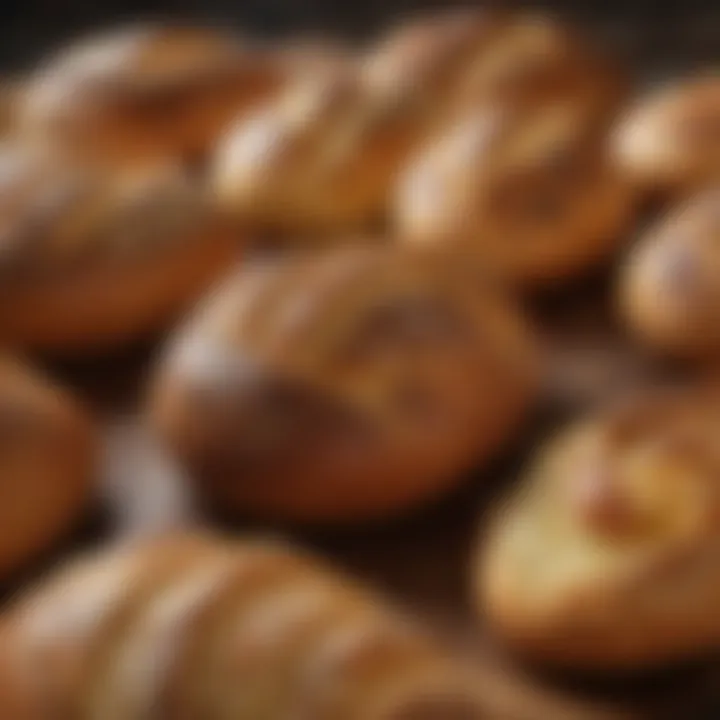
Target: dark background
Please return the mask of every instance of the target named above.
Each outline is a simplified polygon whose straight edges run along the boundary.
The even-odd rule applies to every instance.
[[[195,19],[246,28],[252,34],[275,37],[297,32],[325,30],[351,38],[370,37],[396,16],[401,16],[413,10],[448,7],[456,3],[439,0],[54,0],[5,1],[4,10],[0,11],[0,62],[5,69],[19,69],[33,63],[39,56],[78,34],[128,21],[170,18]],[[551,9],[585,24],[605,38],[621,52],[661,73],[672,67],[684,68],[703,63],[720,61],[720,0],[696,0],[653,2],[646,0],[547,0],[541,3],[536,0],[523,5]],[[493,5],[517,5],[511,0],[500,0]]]

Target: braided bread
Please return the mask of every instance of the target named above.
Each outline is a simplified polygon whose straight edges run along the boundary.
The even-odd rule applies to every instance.
[[[230,280],[181,331],[158,369],[150,412],[162,436],[192,470],[201,496],[222,508],[308,521],[341,521],[381,515],[413,506],[457,483],[462,472],[490,455],[514,431],[533,392],[534,370],[532,346],[523,323],[498,296],[477,286],[450,264],[434,257],[352,246],[314,258],[280,262],[255,271],[249,268]]]
[[[618,245],[634,216],[633,194],[606,160],[605,132],[576,104],[553,104],[526,113],[504,106],[479,111],[454,124],[436,141],[429,143],[408,165],[397,186],[394,213],[399,239],[410,244],[459,248],[482,265],[519,284],[536,284],[572,276],[610,253]]]
[[[546,16],[534,14],[462,9],[424,17],[393,28],[370,53],[366,60],[365,70],[369,83],[382,92],[393,94],[412,94],[427,108],[444,121],[473,107],[491,105],[497,102],[520,104],[524,107],[558,101],[575,102],[597,117],[603,117],[614,111],[624,96],[624,82],[606,60],[575,30],[567,27]]]
[[[669,195],[680,195],[720,178],[720,77],[716,74],[705,74],[661,86],[642,97],[619,121],[614,140],[614,155],[619,166],[637,186],[650,194]]]
[[[0,226],[3,237],[0,259],[0,337],[3,343],[63,353],[105,349],[125,343],[160,328],[209,284],[236,256],[236,238],[193,182],[175,167],[158,167],[114,175],[57,163],[44,154],[6,147],[0,149]]]
[[[95,161],[126,164],[171,157],[193,159],[207,152],[227,123],[238,114],[278,89],[287,70],[277,65],[269,52],[243,43],[233,36],[211,29],[160,25],[130,27],[81,40],[50,58],[30,79],[20,118],[21,125],[32,138],[45,140],[65,151]]]
[[[229,542],[197,535],[157,539],[83,558],[56,573],[12,608],[5,622],[2,649],[12,660],[0,680],[27,709],[13,720],[37,720],[48,717],[70,717],[88,720],[137,720],[170,716],[175,720],[283,720],[290,717],[306,720],[469,720],[486,718],[469,669],[447,656],[412,623],[360,588],[289,546],[269,541]]]
[[[501,508],[480,552],[476,585],[478,604],[502,637],[535,659],[590,669],[645,669],[719,649],[720,645],[720,572],[718,568],[720,491],[717,435],[720,424],[720,396],[717,386],[688,388],[674,388],[632,398],[568,429],[535,461],[525,482]]]
[[[96,439],[88,418],[72,399],[36,373],[5,356],[0,356],[0,473],[3,481],[0,490],[0,577],[4,579],[47,550],[78,521],[88,507],[91,493],[91,483],[97,457]]]
[[[619,285],[620,309],[629,327],[641,340],[658,349],[675,355],[693,357],[714,356],[720,349],[720,254],[717,249],[720,238],[720,186],[700,192],[672,210],[656,224],[632,250],[622,273]]]

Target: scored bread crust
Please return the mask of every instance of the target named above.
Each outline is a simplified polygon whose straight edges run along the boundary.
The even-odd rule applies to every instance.
[[[491,105],[497,102],[518,104],[524,107],[560,101],[573,101],[597,118],[606,118],[615,111],[626,95],[626,83],[620,72],[576,29],[559,22],[549,15],[481,9],[461,9],[432,14],[410,21],[405,21],[389,31],[368,53],[364,65],[364,72],[370,85],[387,94],[412,94],[420,105],[431,109],[439,126],[474,108]]]
[[[658,351],[679,357],[695,359],[712,358],[720,351],[720,254],[717,249],[720,238],[720,186],[716,185],[693,195],[668,211],[650,227],[630,251],[620,272],[617,291],[619,311],[631,331],[641,342]]]
[[[60,569],[14,604],[4,621],[2,649],[9,666],[0,665],[0,690],[28,711],[17,720],[40,720],[48,715],[103,720],[149,720],[154,717],[215,720],[281,720],[290,716],[312,720],[473,720],[488,717],[468,667],[455,660],[407,618],[358,585],[288,545],[268,540],[230,541],[198,535],[175,535],[87,555]],[[423,704],[431,709],[423,715],[417,711]]]
[[[396,185],[393,215],[396,233],[401,244],[454,249],[474,263],[519,286],[540,285],[572,277],[608,257],[623,240],[634,219],[635,193],[607,161],[605,129],[577,103],[538,106],[529,113],[507,105],[481,109],[449,126],[447,130],[419,151],[408,164]]]
[[[31,369],[4,354],[0,358],[0,471],[3,479],[0,491],[0,576],[7,578],[10,574],[21,570],[38,556],[48,551],[76,526],[88,510],[92,499],[94,474],[97,470],[98,452],[96,432],[85,412],[73,398]]]
[[[488,459],[516,431],[535,392],[534,344],[525,323],[505,297],[456,265],[454,258],[356,246],[330,252],[318,257],[291,259],[241,271],[206,301],[169,347],[156,371],[150,403],[150,416],[159,433],[190,469],[200,496],[228,512],[248,512],[305,520],[337,521],[387,514],[418,504],[460,482],[463,472]]]
[[[7,147],[0,154],[0,212],[4,241],[0,257],[0,338],[7,345],[66,354],[110,349],[139,339],[162,328],[211,284],[236,259],[239,234],[216,210],[196,181],[174,166],[161,166],[117,174],[66,164],[43,152]]]
[[[479,547],[474,567],[476,604],[499,636],[513,648],[536,661],[584,670],[641,671],[712,653],[720,644],[720,627],[716,611],[720,597],[718,518],[720,514],[720,486],[718,482],[718,386],[712,385],[669,389],[636,396],[568,429],[538,455],[521,484],[498,509]]]
[[[671,82],[667,82],[643,95],[619,118],[613,140],[613,156],[617,165],[637,187],[649,194],[664,197],[680,197],[720,179],[720,77],[716,74],[700,74]]]
[[[51,57],[28,78],[19,118],[23,133],[36,142],[46,142],[71,156],[113,165],[142,164],[162,158],[196,159],[207,153],[227,124],[236,116],[277,91],[287,78],[288,67],[277,62],[270,49],[254,45],[225,31],[215,28],[155,24],[131,26],[79,39]]]

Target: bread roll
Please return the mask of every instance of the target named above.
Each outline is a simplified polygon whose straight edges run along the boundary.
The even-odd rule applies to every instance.
[[[109,350],[138,339],[165,326],[231,264],[237,253],[237,233],[230,230],[195,182],[173,166],[152,167],[114,175],[57,163],[44,154],[4,146],[0,151],[0,223],[4,239],[0,253],[0,339],[4,344],[68,355]]]
[[[720,395],[717,386],[669,389],[632,397],[568,428],[538,454],[517,490],[500,507],[478,550],[476,569],[476,598],[479,611],[509,645],[536,661],[572,667],[579,671],[643,671],[716,651],[720,646],[720,571],[717,558],[720,550],[720,456],[716,437],[720,428]]]
[[[81,717],[90,720],[134,720],[163,717],[211,720],[283,720],[289,717],[317,720],[477,720],[488,718],[469,668],[454,660],[411,621],[347,579],[288,546],[259,540],[232,541],[179,535],[85,557],[60,570],[13,607],[5,625],[2,648],[13,661],[0,681],[24,700],[30,711],[21,720],[40,720],[46,717]]]
[[[168,158],[195,159],[209,151],[224,128],[234,117],[277,90],[284,80],[283,69],[265,49],[248,45],[232,35],[219,30],[169,25],[137,25],[81,39],[48,59],[30,79],[20,119],[24,129],[35,141],[42,139],[74,156],[112,165],[142,164]]]
[[[416,246],[453,248],[465,254],[469,261],[493,271],[513,283],[532,286],[564,279],[576,274],[609,255],[624,238],[634,217],[634,195],[607,161],[604,131],[576,104],[545,105],[527,114],[503,105],[479,111],[451,126],[444,134],[421,150],[408,164],[399,181],[394,202],[395,229],[401,241]]]
[[[0,358],[0,472],[2,479],[0,494],[0,579],[6,580],[9,574],[22,570],[26,564],[48,550],[75,526],[88,507],[91,496],[93,476],[97,469],[97,440],[89,419],[75,401],[40,375],[2,354]]]
[[[648,92],[635,103],[618,122],[613,145],[615,159],[619,166],[637,186],[651,195],[670,197],[687,194],[707,183],[720,179],[720,77],[716,74],[704,74],[666,83]]]
[[[372,93],[354,70],[342,65],[337,67],[327,67],[293,84],[289,90],[248,117],[242,118],[219,145],[212,171],[214,188],[220,204],[227,211],[267,233],[291,235],[295,243],[327,243],[343,233],[365,233],[384,217],[389,191],[404,159],[417,142],[424,127],[415,108]]]
[[[622,270],[619,285],[620,311],[630,330],[644,343],[664,353],[687,358],[714,358],[720,351],[720,185],[700,192],[671,210],[650,228],[631,251]]]
[[[469,108],[485,107],[496,102],[512,102],[525,106],[570,101],[580,104],[589,112],[600,117],[614,111],[624,95],[624,82],[617,71],[578,31],[544,15],[469,9],[460,9],[438,13],[403,22],[388,32],[366,58],[365,71],[371,85],[389,94],[414,94],[442,123]]]
[[[520,318],[498,295],[469,281],[458,269],[433,257],[355,247],[240,272],[208,301],[171,344],[157,371],[150,414],[161,435],[191,471],[201,498],[224,510],[309,522],[342,522],[387,515],[421,503],[459,483],[463,472],[487,459],[516,429],[532,396],[535,370],[532,343]]]

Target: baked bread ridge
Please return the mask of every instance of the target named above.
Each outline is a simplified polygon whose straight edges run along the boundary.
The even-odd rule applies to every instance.
[[[682,198],[720,179],[720,74],[714,71],[690,75],[665,82],[641,95],[617,121],[612,149],[616,164],[640,190],[651,196],[656,196],[662,199]]]
[[[627,93],[627,83],[617,67],[598,50],[584,33],[548,14],[535,12],[462,8],[429,14],[397,24],[371,48],[366,58],[364,72],[370,85],[387,94],[410,94],[424,107],[431,108],[437,119],[435,128],[441,128],[469,111],[498,102],[518,104],[524,107],[555,102],[573,101],[583,106],[587,112],[606,120],[614,114]]]
[[[720,200],[720,185],[715,184],[674,205],[650,226],[631,249],[620,271],[617,286],[618,309],[628,328],[640,342],[657,351],[682,358],[697,360],[714,357],[720,349],[720,334],[717,328],[717,308],[720,297],[720,254],[716,251],[720,236],[720,218],[718,211]]]
[[[3,656],[11,659],[0,680],[25,706],[27,713],[16,720],[40,720],[51,707],[52,716],[110,720],[137,720],[169,714],[182,720],[201,716],[207,720],[282,719],[290,716],[318,720],[465,720],[488,717],[470,668],[456,660],[414,622],[361,586],[286,543],[261,539],[234,540],[208,535],[170,535],[88,555],[51,574],[40,586],[20,597],[3,620]]]
[[[0,156],[0,211],[3,216],[4,241],[0,262],[0,336],[6,344],[61,353],[108,349],[130,342],[162,327],[209,286],[237,257],[242,232],[216,209],[205,191],[174,162],[115,174],[83,165],[67,165],[56,156],[37,149],[5,147]]]
[[[720,459],[715,441],[720,393],[716,382],[644,392],[566,429],[539,454],[521,485],[499,509],[484,536],[475,561],[475,595],[478,607],[504,642],[535,661],[582,671],[644,671],[714,653],[720,643],[720,631],[715,610],[720,599],[720,579],[716,571],[720,544],[717,521],[720,505],[720,489],[716,481],[716,467]]]
[[[88,511],[93,498],[93,483],[99,457],[98,438],[90,417],[76,400],[37,371],[4,352],[0,357],[0,470],[3,480],[0,496],[0,575],[7,580],[11,574],[21,571],[39,556],[48,551],[75,527]]]
[[[394,226],[400,242],[418,246],[454,248],[479,265],[493,271],[512,284],[531,287],[558,281],[582,273],[614,252],[634,222],[636,195],[607,159],[607,127],[581,105],[571,102],[540,105],[527,112],[511,104],[482,108],[458,121],[418,152],[408,163],[397,184],[393,205]]]
[[[487,459],[517,430],[535,394],[535,343],[519,313],[499,291],[485,287],[451,256],[356,246],[337,249],[312,258],[281,261],[241,271],[205,302],[170,344],[155,373],[149,414],[161,437],[188,465],[201,495],[226,511],[245,511],[307,521],[355,520],[400,511],[458,484],[464,471]]]
[[[326,242],[339,234],[366,231],[384,218],[388,191],[405,158],[424,133],[424,121],[411,104],[398,97],[388,97],[372,91],[353,64],[328,64],[290,84],[287,89],[235,123],[218,145],[211,171],[213,187],[221,207],[263,230],[289,233],[305,242]]]
[[[25,134],[36,142],[45,141],[82,158],[113,165],[142,164],[166,157],[193,159],[207,152],[228,123],[237,115],[278,90],[286,79],[288,68],[277,61],[272,49],[250,41],[223,28],[177,24],[148,23],[130,25],[78,39],[49,58],[29,77],[20,117]]]

